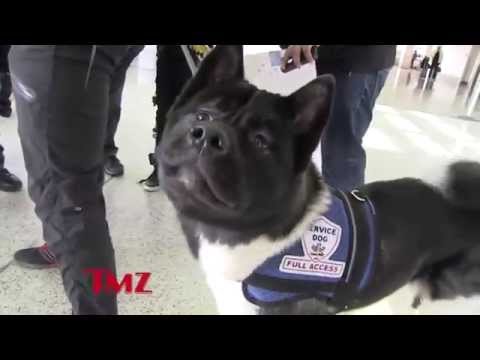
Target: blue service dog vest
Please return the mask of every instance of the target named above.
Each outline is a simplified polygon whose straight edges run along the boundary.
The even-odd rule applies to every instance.
[[[346,308],[349,300],[369,284],[375,267],[377,252],[375,209],[369,199],[356,190],[348,194],[331,188],[332,200],[329,211],[314,221],[299,240],[279,254],[268,259],[253,272],[242,284],[245,298],[258,306],[269,306],[306,299],[317,298]]]

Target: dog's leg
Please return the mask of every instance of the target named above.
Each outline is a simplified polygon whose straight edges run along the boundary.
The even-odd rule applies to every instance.
[[[411,307],[414,309],[417,314],[419,314],[420,306],[426,301],[431,300],[431,289],[426,280],[422,279],[419,279],[412,282],[411,285],[413,289],[414,297],[412,301]]]

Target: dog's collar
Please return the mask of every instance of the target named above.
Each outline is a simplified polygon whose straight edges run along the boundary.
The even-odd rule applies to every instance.
[[[301,238],[279,254],[268,259],[255,270],[243,283],[243,293],[250,302],[262,306],[268,306],[310,298],[328,299],[333,304],[345,307],[350,299],[369,284],[374,268],[377,249],[375,222],[375,210],[371,201],[357,189],[348,194],[331,188],[332,200],[329,210],[312,222],[310,228],[306,230]]]

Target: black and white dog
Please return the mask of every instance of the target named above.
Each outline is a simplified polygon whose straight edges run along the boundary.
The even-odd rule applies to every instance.
[[[259,90],[244,79],[242,46],[217,46],[204,61],[196,75],[185,88],[170,111],[161,143],[157,151],[161,183],[176,209],[191,251],[200,261],[221,314],[332,314],[373,304],[410,282],[420,281],[433,299],[472,295],[480,291],[480,167],[478,163],[458,162],[446,169],[444,185],[438,189],[414,178],[371,183],[350,194],[328,188],[311,162],[311,156],[318,144],[329,116],[335,89],[333,76],[321,76],[287,97]]]

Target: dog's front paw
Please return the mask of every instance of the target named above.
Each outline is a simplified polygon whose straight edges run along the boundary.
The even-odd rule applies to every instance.
[[[418,296],[415,296],[411,305],[412,308],[414,309],[418,309],[422,303],[423,301],[423,297],[420,295],[416,295]]]
[[[412,309],[417,309],[427,300],[431,300],[431,287],[429,283],[428,283],[424,280],[418,280],[413,283],[414,287],[413,295],[414,293],[415,295],[411,304]]]

